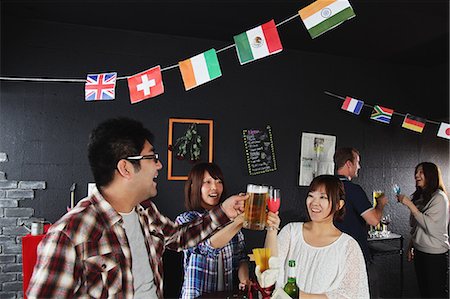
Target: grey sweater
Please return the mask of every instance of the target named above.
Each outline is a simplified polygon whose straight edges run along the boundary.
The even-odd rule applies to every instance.
[[[411,216],[412,237],[414,248],[426,253],[435,254],[439,254],[447,252],[450,248],[448,231],[449,219],[449,201],[446,194],[442,190],[438,190],[433,193],[430,201],[421,209],[419,208],[421,212]]]

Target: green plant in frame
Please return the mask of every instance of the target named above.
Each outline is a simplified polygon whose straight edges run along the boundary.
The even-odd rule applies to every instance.
[[[189,160],[194,162],[200,159],[202,144],[202,138],[199,134],[197,128],[197,123],[192,123],[188,128],[183,136],[179,137],[173,146],[169,146],[169,150],[175,152],[177,159],[182,160],[186,158],[189,154]]]

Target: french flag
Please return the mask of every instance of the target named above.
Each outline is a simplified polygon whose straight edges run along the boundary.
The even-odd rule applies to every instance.
[[[364,104],[364,102],[360,100],[355,99],[347,96],[341,108],[344,110],[348,111],[357,115],[359,115],[361,111]]]

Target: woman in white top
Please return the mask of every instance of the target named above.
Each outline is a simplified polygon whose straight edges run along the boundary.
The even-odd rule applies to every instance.
[[[422,162],[416,166],[415,172],[416,190],[412,196],[412,200],[408,197],[402,194],[397,196],[398,200],[409,209],[411,213],[410,222],[412,228],[411,233],[411,238],[408,248],[408,261],[414,260],[414,263],[421,297],[426,298],[449,298],[447,282],[448,258],[449,243],[448,236],[449,214],[449,201],[446,194],[439,168],[433,163],[427,162]]]
[[[368,282],[366,268],[362,252],[357,242],[350,236],[340,231],[334,226],[333,221],[341,218],[344,213],[344,190],[342,182],[336,177],[331,175],[322,175],[313,179],[310,185],[306,203],[310,221],[304,223],[300,222],[287,224],[277,236],[276,230],[267,230],[265,246],[270,248],[273,256],[279,256],[281,262],[280,273],[277,280],[277,287],[283,287],[287,280],[288,261],[292,259],[296,261],[296,276],[301,298],[369,298]],[[268,224],[277,227],[280,222],[277,215],[269,213]]]

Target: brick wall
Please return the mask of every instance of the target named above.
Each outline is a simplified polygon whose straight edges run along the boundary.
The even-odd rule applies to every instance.
[[[41,190],[46,188],[46,183],[43,181],[28,181],[8,180],[6,174],[0,171],[0,299],[7,298],[23,298],[22,283],[22,254],[21,237],[29,233],[21,224],[23,223],[29,227],[34,217],[34,209],[27,207],[21,207],[20,201],[25,200],[30,200],[34,198],[34,190]],[[0,153],[0,164],[8,161],[6,153]]]

